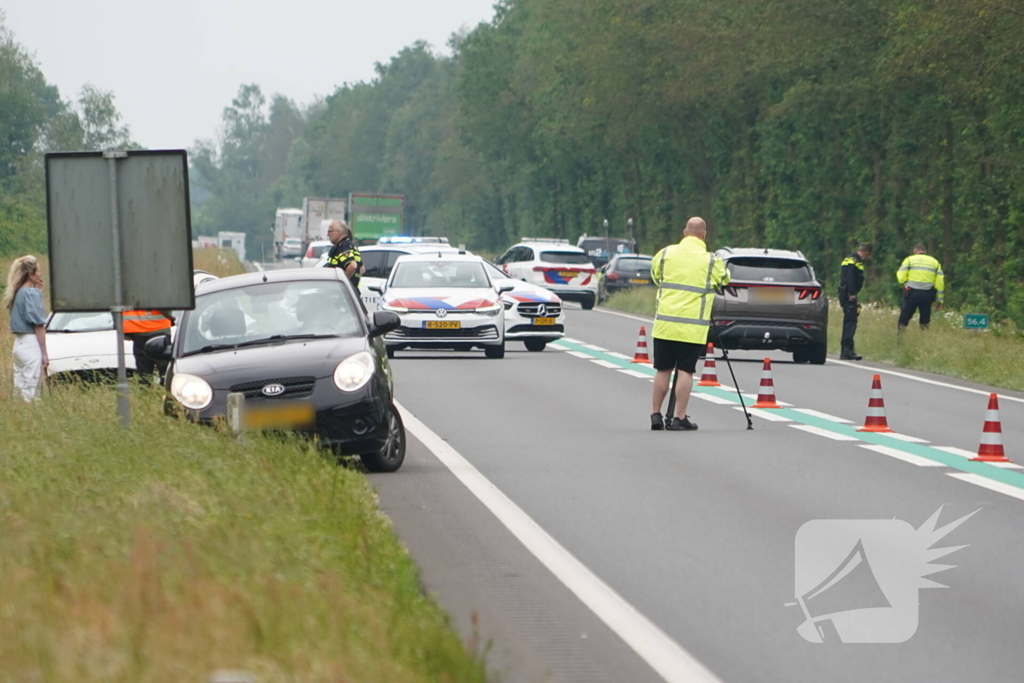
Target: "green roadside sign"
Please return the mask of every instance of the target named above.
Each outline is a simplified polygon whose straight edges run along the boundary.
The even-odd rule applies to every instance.
[[[969,329],[980,330],[989,328],[989,318],[988,314],[964,314],[964,328]]]

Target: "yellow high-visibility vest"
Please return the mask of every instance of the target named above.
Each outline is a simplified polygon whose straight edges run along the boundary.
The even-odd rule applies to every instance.
[[[723,261],[707,251],[705,243],[697,237],[687,236],[678,244],[667,247],[658,252],[653,259],[651,271],[653,282],[658,285],[657,302],[653,338],[701,344],[706,344],[712,309],[714,290],[729,283],[729,275]]]
[[[939,262],[932,256],[925,254],[913,254],[904,259],[896,274],[899,283],[913,289],[929,290],[934,288],[937,293],[937,300],[942,301],[944,290],[944,275]]]

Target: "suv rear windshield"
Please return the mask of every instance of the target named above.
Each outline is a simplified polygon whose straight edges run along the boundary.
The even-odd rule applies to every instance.
[[[759,281],[797,282],[807,282],[813,279],[809,266],[806,262],[797,260],[767,257],[736,257],[727,260],[726,264],[732,280]]]
[[[593,266],[586,254],[580,252],[568,251],[544,251],[540,253],[540,261],[545,263],[574,264]]]
[[[652,263],[651,258],[619,258],[615,264],[616,270],[631,271],[641,272],[650,270]]]

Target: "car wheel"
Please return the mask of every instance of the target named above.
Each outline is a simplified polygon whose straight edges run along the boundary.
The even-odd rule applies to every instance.
[[[808,353],[808,360],[811,364],[822,365],[826,363],[827,355],[827,343],[823,341],[810,349]]]
[[[485,356],[490,359],[502,359],[505,354],[505,345],[503,341],[500,345],[494,346],[485,346]]]
[[[524,340],[525,346],[528,351],[535,352],[540,352],[544,351],[547,343],[545,340],[532,339]]]
[[[594,308],[596,301],[596,295],[590,295],[581,301],[582,308],[585,310],[590,310]]]
[[[392,347],[386,347],[386,352],[387,358],[391,359],[395,357],[396,349]]]
[[[363,454],[360,457],[366,469],[372,472],[393,472],[398,470],[404,462],[406,446],[406,433],[400,414],[395,406],[391,404],[388,409],[388,433],[385,443],[379,452]]]

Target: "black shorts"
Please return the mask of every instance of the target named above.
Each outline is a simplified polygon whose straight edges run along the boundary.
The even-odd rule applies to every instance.
[[[678,369],[689,374],[695,374],[697,361],[706,354],[706,345],[693,343],[653,338],[653,367],[657,370],[662,371]]]

